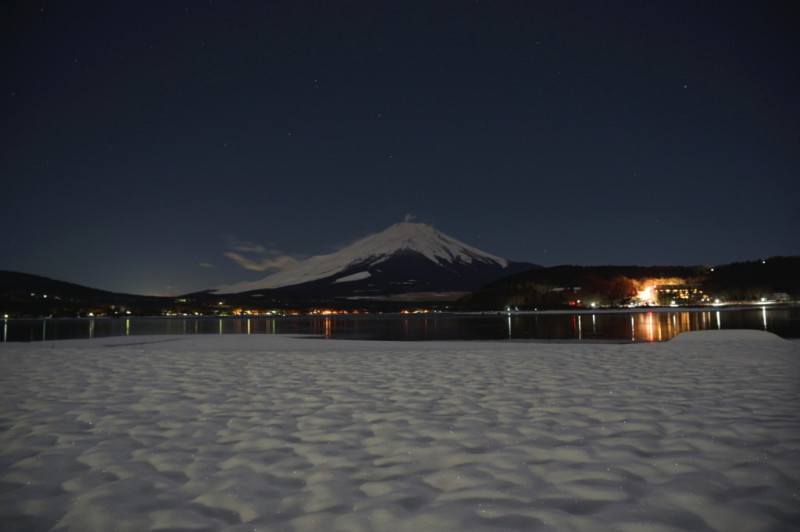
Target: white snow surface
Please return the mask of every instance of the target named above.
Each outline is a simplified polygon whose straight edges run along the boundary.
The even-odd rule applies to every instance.
[[[254,290],[286,287],[331,277],[356,264],[365,263],[365,267],[382,262],[398,251],[409,250],[417,252],[434,262],[441,264],[460,262],[467,263],[475,262],[496,263],[505,268],[508,264],[507,260],[490,254],[468,245],[440,232],[428,224],[412,222],[400,222],[379,233],[368,236],[343,249],[331,254],[315,256],[299,263],[293,267],[268,276],[260,280],[221,286],[215,289],[213,293],[240,293]]]
[[[4,530],[119,531],[171,530],[238,531],[620,531],[625,532],[794,530],[800,519],[800,342],[733,331],[693,334],[690,341],[622,345],[519,342],[365,342],[309,339],[272,335],[202,335],[104,338],[0,345],[0,519]]]
[[[364,271],[360,272],[343,277],[339,278],[333,283],[341,283],[355,281],[365,279],[370,277],[371,273],[368,271]]]
[[[766,331],[750,329],[726,330],[711,330],[704,330],[683,332],[672,339],[672,342],[684,343],[685,342],[701,342],[730,341],[732,340],[745,341],[777,342],[782,343],[786,341],[775,334]]]

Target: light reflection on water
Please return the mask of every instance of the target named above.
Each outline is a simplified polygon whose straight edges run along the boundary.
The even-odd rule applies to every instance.
[[[71,319],[3,320],[3,342],[161,334],[272,334],[309,335],[327,339],[422,340],[540,339],[545,340],[610,340],[654,342],[669,340],[681,332],[710,329],[761,329],[789,338],[800,338],[800,309],[785,308],[777,309],[764,307],[755,309],[684,311],[557,313],[495,313],[480,315],[433,314],[421,315],[360,315],[224,318],[189,317],[185,318],[100,318]]]

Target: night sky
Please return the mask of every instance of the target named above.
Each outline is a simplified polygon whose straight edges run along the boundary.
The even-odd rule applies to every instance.
[[[303,1],[21,2],[3,8],[0,227],[0,267],[115,291],[174,295],[262,277],[301,258],[330,252],[406,218],[431,223],[442,232],[498,256],[545,265],[572,264],[708,265],[800,253],[800,20],[796,2],[480,1]]]

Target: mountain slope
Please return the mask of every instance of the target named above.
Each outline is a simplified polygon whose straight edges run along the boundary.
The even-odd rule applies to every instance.
[[[420,291],[466,291],[519,271],[537,267],[532,264],[511,262],[468,245],[438,231],[425,223],[401,222],[393,225],[384,231],[364,238],[333,254],[312,257],[291,268],[253,282],[245,282],[219,287],[213,292],[218,294],[237,293],[276,289],[329,296],[350,297],[404,293]]]
[[[85,315],[90,311],[102,310],[106,315],[113,315],[114,309],[119,310],[124,307],[136,309],[137,313],[147,315],[160,314],[162,308],[168,306],[172,299],[164,297],[116,293],[40,276],[18,272],[0,270],[0,316],[7,312],[16,317],[33,316],[73,317],[77,315]]]

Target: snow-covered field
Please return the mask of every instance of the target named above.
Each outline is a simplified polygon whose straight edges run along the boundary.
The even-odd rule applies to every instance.
[[[0,528],[4,530],[135,531],[272,530],[413,531],[498,530],[655,531],[678,530],[763,531],[793,530],[800,526],[800,343],[753,331],[710,331],[685,334],[662,344],[586,344],[486,342],[355,342],[264,336],[131,337],[0,345]]]

